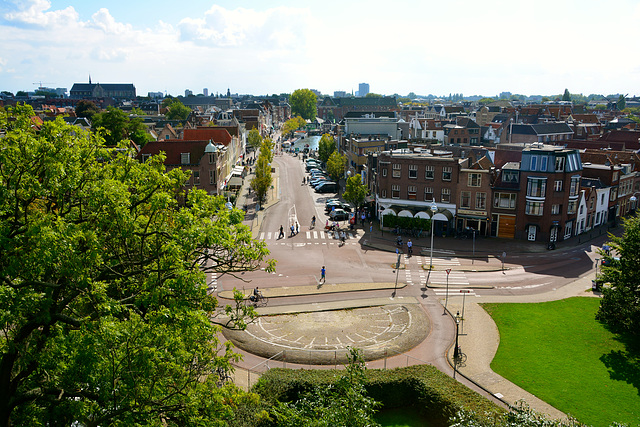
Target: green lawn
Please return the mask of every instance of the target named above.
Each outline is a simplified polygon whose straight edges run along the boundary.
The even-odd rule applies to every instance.
[[[594,319],[599,303],[597,298],[578,297],[554,302],[531,304],[483,304],[484,309],[494,318],[500,333],[500,345],[491,366],[494,371],[564,412],[572,415],[584,423],[599,427],[607,426],[616,421],[635,426],[640,425],[640,347],[638,338],[632,340],[611,333]]]

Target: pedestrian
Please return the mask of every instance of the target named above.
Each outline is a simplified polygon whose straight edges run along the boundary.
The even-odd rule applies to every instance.
[[[364,229],[365,221],[366,217],[364,211],[363,211],[361,216],[362,226]]]
[[[300,233],[299,232],[299,224],[300,223],[296,222],[296,234]]]
[[[373,227],[372,223],[370,220],[370,225],[369,230],[370,228],[370,233],[372,233]]]
[[[341,230],[340,235],[341,245],[344,245],[346,240],[346,234],[344,230]]]
[[[294,226],[292,223],[290,227],[291,232],[291,236],[294,236]]]
[[[284,237],[283,227],[281,224],[279,232],[279,237],[278,237],[279,239]]]
[[[412,254],[412,242],[410,238],[407,243],[407,248],[409,256],[410,255]]]
[[[326,270],[324,264],[321,269],[321,279],[320,279],[322,282],[324,284],[326,280]]]

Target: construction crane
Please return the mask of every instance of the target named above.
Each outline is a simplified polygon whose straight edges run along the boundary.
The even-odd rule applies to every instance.
[[[51,82],[46,82],[38,81],[40,82],[31,83],[34,85],[39,85],[38,88],[39,89],[44,89],[43,84],[55,84]]]

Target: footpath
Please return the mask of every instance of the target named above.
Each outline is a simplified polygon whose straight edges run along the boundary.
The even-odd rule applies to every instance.
[[[567,419],[565,414],[492,371],[490,366],[499,345],[499,331],[491,318],[481,307],[480,303],[532,303],[556,300],[577,296],[599,297],[597,293],[591,292],[591,281],[594,271],[588,271],[571,283],[544,293],[522,296],[493,296],[485,295],[467,299],[463,308],[463,297],[448,297],[449,326],[435,331],[439,341],[447,340],[446,359],[449,365],[448,375],[453,375],[453,349],[455,342],[455,325],[454,314],[459,311],[465,314],[458,343],[468,359],[455,372],[459,380],[477,391],[484,391],[487,396],[511,406],[524,399],[532,409],[556,419]],[[545,244],[494,238],[476,238],[472,250],[470,240],[463,241],[450,237],[435,237],[433,247],[441,251],[455,251],[455,257],[472,257],[476,260],[485,260],[471,267],[458,266],[452,269],[470,274],[477,272],[494,272],[498,274],[514,265],[509,264],[509,255],[546,253],[554,257],[588,243],[592,244],[591,251],[603,243],[609,230],[603,228],[597,229],[566,242],[559,242],[555,250],[548,251]],[[278,163],[274,161],[273,185],[268,194],[268,201],[259,211],[247,187],[252,175],[247,176],[236,203],[239,208],[246,206],[245,224],[252,228],[254,239],[258,235],[265,210],[279,201],[279,184]],[[393,283],[356,283],[323,286],[301,286],[264,289],[265,296],[272,298],[393,288]],[[272,315],[320,310],[342,310],[388,303],[389,298],[370,298],[356,301],[341,301],[319,305],[264,307],[257,310],[260,315]],[[395,237],[392,233],[379,231],[375,222],[372,233],[366,226],[362,243],[364,247],[381,251],[396,252]],[[237,385],[247,388],[256,380],[256,373],[249,372],[245,363],[237,367],[234,377]],[[412,238],[415,254],[430,255],[430,237]],[[417,348],[408,353],[424,355],[432,353],[433,349]],[[442,315],[443,306],[439,304],[430,316],[434,318],[436,310]],[[220,298],[231,298],[230,293],[220,292]],[[434,362],[439,369],[447,371]],[[407,285],[399,284],[398,289]]]

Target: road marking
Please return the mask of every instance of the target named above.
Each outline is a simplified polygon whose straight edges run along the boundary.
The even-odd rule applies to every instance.
[[[307,231],[306,234],[306,238],[309,239],[311,238],[311,232]]]

